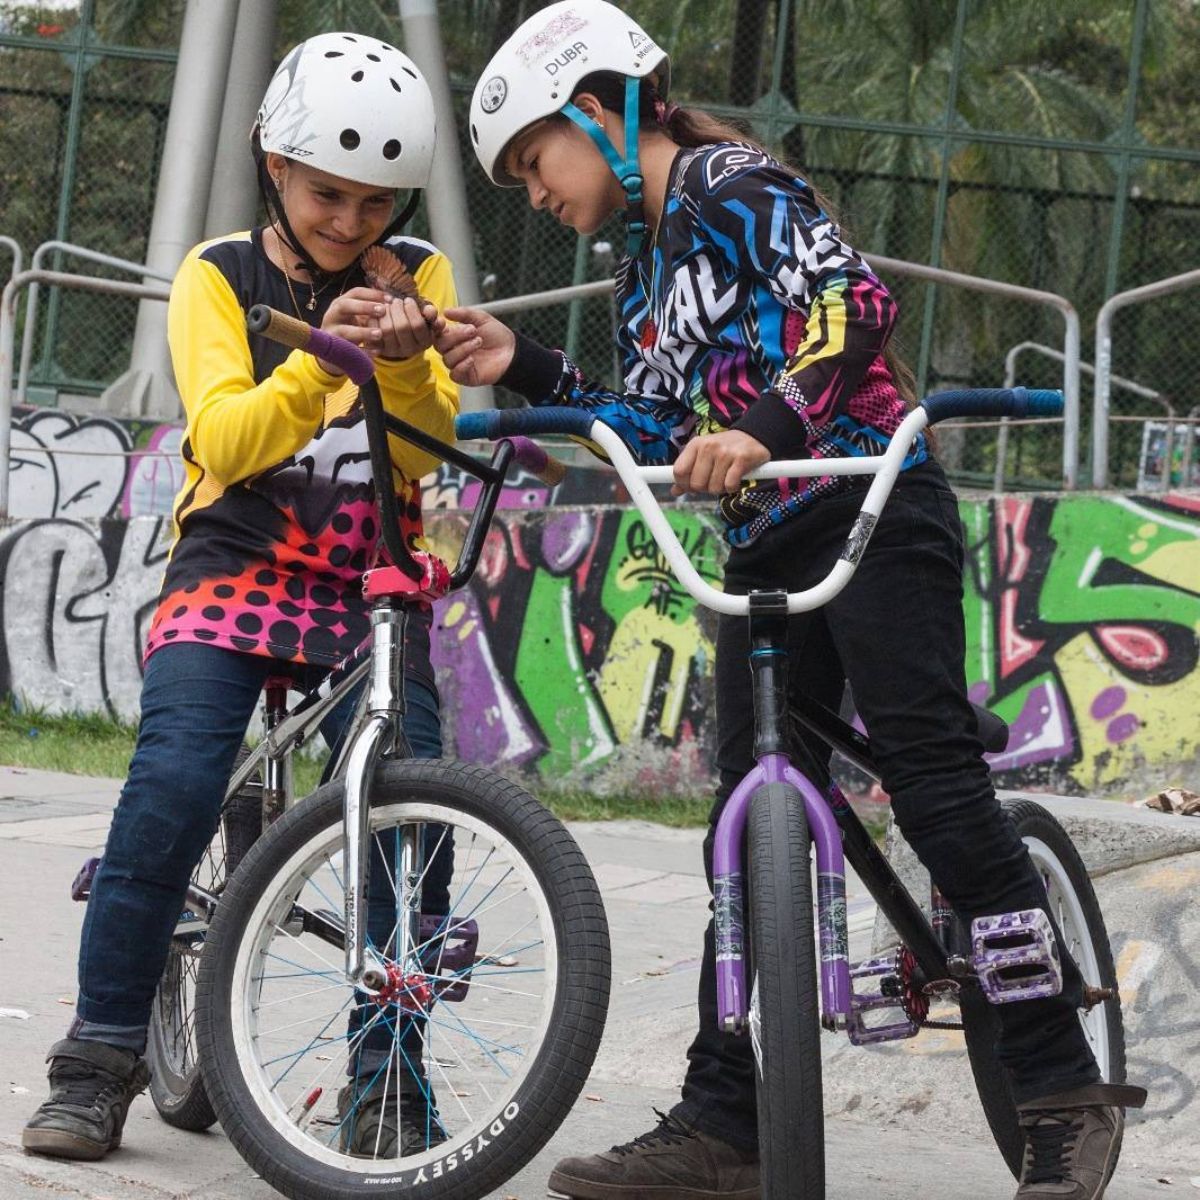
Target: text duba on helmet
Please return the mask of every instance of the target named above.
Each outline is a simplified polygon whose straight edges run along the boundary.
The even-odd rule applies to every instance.
[[[472,145],[480,164],[495,184],[519,187],[519,181],[504,171],[503,156],[511,140],[534,123],[559,112],[570,99],[579,82],[589,74],[602,71],[637,78],[653,77],[658,95],[665,98],[669,87],[669,57],[644,29],[614,5],[602,0],[563,0],[538,11],[519,26],[494,55],[482,73],[473,94],[469,120]]]
[[[431,91],[415,64],[397,48],[374,38],[348,32],[317,35],[296,46],[281,62],[269,84],[258,113],[258,135],[263,152],[277,152],[344,179],[373,186],[400,189],[425,188],[429,178],[436,139],[435,111]]]

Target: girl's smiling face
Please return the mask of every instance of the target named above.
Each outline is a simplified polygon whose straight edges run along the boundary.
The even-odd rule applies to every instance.
[[[535,209],[546,209],[561,222],[586,235],[596,232],[615,211],[623,207],[624,195],[616,178],[591,138],[575,123],[564,117],[555,117],[537,123],[516,137],[505,153],[505,169],[526,187],[529,203]],[[580,96],[574,102],[594,120],[605,121],[612,116],[601,111],[598,104],[587,105],[588,97]],[[613,132],[607,132],[611,140],[617,135]],[[623,135],[614,144],[623,144]]]
[[[330,273],[344,270],[381,236],[392,218],[396,196],[395,190],[353,182],[273,153],[268,155],[267,164],[281,197],[288,220],[297,237],[319,267]]]

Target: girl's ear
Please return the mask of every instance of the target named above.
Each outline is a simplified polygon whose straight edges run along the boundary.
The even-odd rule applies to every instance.
[[[572,102],[587,116],[598,124],[603,124],[604,110],[598,99],[593,93],[583,92],[572,98]]]

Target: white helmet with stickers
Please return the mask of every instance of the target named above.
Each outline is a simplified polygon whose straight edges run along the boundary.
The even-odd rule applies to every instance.
[[[534,123],[561,111],[582,79],[595,72],[612,72],[635,80],[652,76],[659,97],[665,99],[669,84],[669,57],[642,28],[614,5],[601,0],[564,0],[541,9],[520,25],[488,63],[474,90],[469,120],[472,145],[481,164],[494,183],[503,186],[521,186],[503,167],[504,153],[513,138]]]
[[[279,65],[267,89],[258,113],[258,132],[262,151],[277,153],[339,177],[372,186],[401,189],[426,187],[432,165],[436,136],[434,104],[430,89],[413,62],[403,52],[375,38],[352,33],[329,33],[312,37],[294,48]]]

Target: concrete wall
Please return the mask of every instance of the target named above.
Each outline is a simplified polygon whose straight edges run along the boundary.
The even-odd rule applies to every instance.
[[[451,742],[460,756],[532,770],[551,780],[658,791],[706,787],[713,729],[711,683],[714,618],[697,608],[674,581],[637,513],[621,506],[610,473],[576,469],[554,496],[535,480],[515,479],[470,590],[442,602],[436,651]],[[1200,496],[1194,494],[1015,496],[961,501],[970,554],[966,609],[972,695],[1010,721],[1014,738],[994,764],[1004,785],[1143,796],[1169,782],[1200,785]],[[137,711],[141,641],[151,614],[170,532],[169,509],[179,478],[171,455],[179,429],[31,409],[19,414],[13,441],[13,521],[0,532],[0,689],[47,709],[104,710],[130,718]],[[446,469],[427,482],[428,523],[435,546],[451,555],[477,484]],[[680,509],[670,518],[708,576],[719,578],[723,544],[714,523],[700,510]]]

